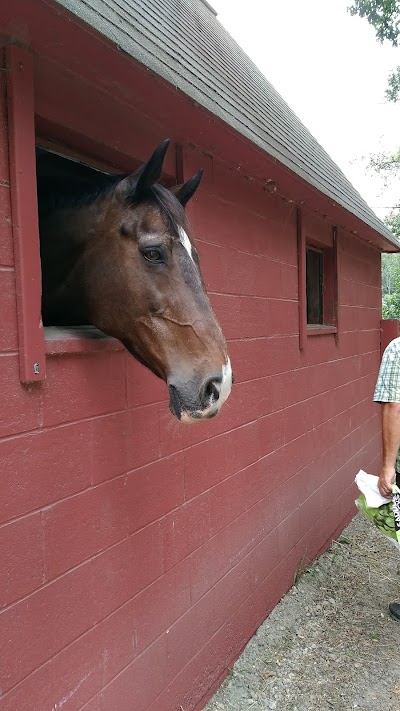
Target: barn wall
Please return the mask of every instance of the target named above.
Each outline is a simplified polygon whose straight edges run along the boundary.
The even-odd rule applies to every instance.
[[[7,141],[2,82],[0,133],[0,294],[0,376],[4,391],[0,404],[0,560],[0,640],[4,640],[0,662],[1,710],[8,711],[171,711],[200,709],[256,628],[290,586],[300,561],[320,552],[353,514],[354,489],[351,483],[360,466],[373,472],[379,461],[379,411],[370,401],[379,361],[380,255],[339,228],[340,334],[308,337],[303,353],[299,348],[297,284],[296,206],[239,175],[236,169],[185,146],[185,168],[189,174],[205,164],[207,178],[190,210],[206,282],[229,342],[236,381],[230,400],[216,420],[186,429],[173,421],[167,407],[165,386],[124,352],[47,357],[47,382],[30,387],[19,383],[10,199],[5,157]],[[326,222],[303,212],[307,232],[326,233]]]

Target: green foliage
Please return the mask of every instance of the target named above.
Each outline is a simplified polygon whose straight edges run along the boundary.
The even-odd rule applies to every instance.
[[[397,293],[389,295],[382,295],[382,319],[400,319],[400,293]]]
[[[396,67],[398,68],[390,74],[388,78],[388,87],[385,92],[385,95],[388,101],[395,102],[400,99],[400,67]]]
[[[348,8],[351,15],[358,15],[361,17],[366,17],[367,21],[374,27],[378,41],[382,43],[385,39],[389,41],[395,46],[398,46],[400,31],[400,4],[399,0],[354,0],[353,5]]]
[[[387,319],[400,319],[400,254],[382,254],[382,318]],[[400,211],[393,211],[385,218],[385,222],[394,235],[400,240]]]
[[[389,228],[397,239],[400,241],[400,209],[394,210],[389,213],[385,218],[385,223]]]
[[[369,165],[369,167],[381,175],[387,180],[397,176],[400,171],[400,147],[396,152],[391,154],[383,152],[381,153],[371,155]]]
[[[382,254],[382,296],[390,296],[394,295],[400,286],[400,254]]]

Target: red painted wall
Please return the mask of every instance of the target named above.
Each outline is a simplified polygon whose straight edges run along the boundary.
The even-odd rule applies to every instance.
[[[377,470],[380,450],[379,409],[371,401],[380,356],[380,255],[341,227],[338,231],[339,255],[340,333],[307,337],[304,352],[299,349],[296,206],[280,195],[266,194],[260,182],[247,180],[232,166],[185,145],[185,171],[206,167],[206,178],[191,211],[205,279],[229,342],[236,381],[231,397],[219,416],[209,423],[187,428],[173,421],[167,407],[165,387],[123,351],[47,357],[47,382],[26,387],[19,383],[16,315],[5,109],[4,72],[0,72],[0,379],[3,387],[0,405],[0,637],[2,649],[0,660],[0,711],[171,711],[200,709],[260,623],[292,583],[300,559],[317,555],[353,515],[353,478],[358,469]],[[328,222],[304,209],[305,231],[310,238],[326,233]],[[157,128],[159,136],[174,135],[174,116]],[[37,97],[42,106],[52,96]]]

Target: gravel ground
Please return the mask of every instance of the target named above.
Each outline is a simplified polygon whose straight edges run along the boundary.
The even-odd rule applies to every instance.
[[[400,599],[400,556],[395,547],[380,534],[371,523],[358,514],[331,548],[311,566],[299,572],[297,582],[260,627],[233,668],[230,675],[206,707],[205,711],[352,711],[400,711],[400,622],[392,621],[386,608],[389,602]]]

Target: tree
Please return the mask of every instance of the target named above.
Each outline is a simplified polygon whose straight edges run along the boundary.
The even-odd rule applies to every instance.
[[[395,318],[400,320],[400,254],[382,254],[382,317],[385,319]],[[400,148],[392,154],[383,153],[371,155],[369,162],[369,167],[382,176],[386,185],[390,180],[397,179],[400,174]],[[385,223],[400,243],[400,199],[399,204],[393,207],[384,219]]]
[[[382,317],[385,319],[400,319],[400,254],[382,254]],[[400,240],[400,212],[393,211],[385,218],[385,222],[394,235]]]
[[[386,40],[391,42],[394,47],[398,47],[400,36],[400,0],[354,0],[353,4],[348,8],[351,15],[358,15],[361,17],[366,17],[367,21],[374,27],[377,40],[381,43]],[[390,101],[397,102],[400,98],[400,66],[388,76],[388,87],[386,91],[386,98]]]
[[[368,21],[375,29],[378,41],[382,43],[385,40],[389,40],[394,46],[398,46],[398,42],[400,33],[400,4],[399,0],[354,0],[353,5],[348,9],[351,15],[358,15],[361,17],[366,17]]]
[[[400,319],[400,254],[382,254],[382,314],[383,318],[395,318]],[[385,184],[390,180],[397,179],[400,174],[400,147],[394,154],[382,153],[370,156],[369,167],[383,177]],[[384,219],[384,222],[400,243],[400,199],[399,204],[392,209]]]
[[[400,97],[400,67],[396,67],[398,68],[391,73],[388,78],[388,87],[385,92],[386,97],[389,101],[393,102],[397,102]]]
[[[383,177],[385,184],[390,180],[397,177],[400,172],[400,148],[392,154],[384,153],[370,155],[369,166],[371,168]]]
[[[400,241],[400,212],[398,207],[398,211],[392,210],[385,218],[385,222],[396,238]]]
[[[370,25],[374,27],[377,40],[381,43],[387,40],[395,47],[399,47],[400,37],[400,0],[353,0],[353,4],[348,9],[351,15],[358,15],[366,18]],[[400,254],[382,254],[382,318],[395,318],[400,319]],[[383,177],[385,184],[391,179],[396,179],[400,174],[400,148],[392,154],[382,153],[371,156],[369,166],[371,168]],[[400,101],[400,65],[388,76],[388,87],[385,93],[388,100],[392,102]],[[392,208],[391,212],[386,216],[384,221],[394,235],[400,242],[400,199],[398,204]]]

